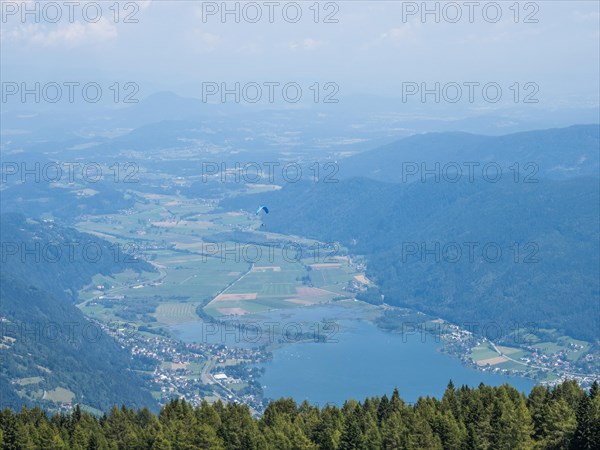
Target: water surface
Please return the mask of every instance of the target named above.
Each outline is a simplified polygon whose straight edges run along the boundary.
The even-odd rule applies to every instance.
[[[348,398],[363,399],[369,396],[390,395],[394,388],[398,388],[404,401],[413,402],[420,396],[441,396],[451,378],[456,387],[463,385],[477,386],[481,382],[490,385],[508,383],[521,391],[528,392],[534,384],[533,380],[483,372],[463,366],[458,359],[439,352],[442,345],[432,334],[411,334],[403,335],[382,330],[371,322],[360,318],[374,309],[357,301],[352,304],[330,304],[311,307],[272,311],[258,316],[246,317],[243,321],[262,327],[260,339],[255,339],[256,333],[250,332],[246,335],[233,327],[212,325],[200,322],[181,324],[170,328],[183,341],[219,343],[234,346],[251,346],[267,343],[284,342],[273,349],[273,360],[261,365],[266,368],[262,380],[265,396],[271,398],[292,397],[299,402],[305,400],[322,405],[328,403],[341,405]],[[323,343],[299,341],[295,337],[298,332],[311,334],[316,330],[328,335],[331,342]]]

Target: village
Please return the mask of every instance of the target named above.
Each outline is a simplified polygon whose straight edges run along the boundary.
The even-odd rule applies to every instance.
[[[475,335],[470,331],[453,324],[445,324],[445,332],[441,335],[444,342],[443,352],[460,358],[463,364],[481,371],[502,374],[512,376],[521,376],[533,379],[541,385],[554,386],[566,380],[576,380],[582,387],[587,388],[600,378],[600,374],[591,372],[582,374],[581,363],[591,366],[599,364],[596,356],[592,351],[580,357],[586,349],[584,345],[571,342],[553,352],[541,349],[539,344],[522,344],[517,347],[503,347],[483,337]]]
[[[247,404],[253,413],[260,414],[268,402],[262,398],[262,389],[258,379],[262,372],[256,365],[270,359],[271,355],[264,347],[236,347],[220,344],[194,343],[185,343],[169,337],[153,335],[140,331],[131,332],[121,329],[109,328],[103,325],[106,331],[123,347],[129,349],[133,357],[152,362],[155,367],[153,371],[148,373],[148,380],[151,390],[161,405],[165,404],[173,398],[182,398],[194,405],[199,405],[204,399],[211,403],[220,400],[226,403],[230,402]]]

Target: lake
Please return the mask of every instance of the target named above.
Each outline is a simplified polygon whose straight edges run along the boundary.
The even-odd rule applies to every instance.
[[[464,384],[476,387],[481,382],[490,385],[508,383],[521,391],[528,392],[534,384],[532,380],[482,372],[463,366],[459,360],[439,352],[442,342],[436,342],[433,336],[424,334],[401,335],[384,331],[369,321],[360,319],[362,306],[351,307],[334,304],[328,304],[323,306],[274,311],[256,318],[257,323],[279,324],[271,328],[280,330],[276,337],[289,337],[290,344],[277,346],[273,351],[273,360],[264,364],[265,372],[261,380],[267,398],[292,397],[298,402],[305,400],[321,405],[328,403],[340,405],[348,398],[361,400],[369,396],[390,395],[396,386],[405,401],[414,402],[418,397],[427,395],[441,397],[450,379],[458,387]],[[336,321],[337,330],[327,332],[334,341],[326,343],[308,342],[294,342],[291,331],[315,329],[323,318]],[[184,324],[174,327],[173,331],[183,340],[200,340],[199,327]],[[229,332],[227,345],[248,345],[242,338],[235,343],[235,333]]]

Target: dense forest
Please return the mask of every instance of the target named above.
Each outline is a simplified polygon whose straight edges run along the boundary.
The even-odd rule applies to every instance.
[[[261,418],[253,418],[246,405],[203,402],[199,407],[194,407],[184,400],[173,400],[162,408],[158,416],[146,409],[137,410],[113,407],[107,415],[97,418],[77,407],[69,414],[55,414],[49,418],[40,408],[24,409],[17,413],[7,409],[0,413],[0,441],[4,449],[190,449],[278,449],[509,449],[600,449],[600,388],[597,381],[587,393],[574,382],[567,381],[553,388],[535,386],[527,397],[508,385],[492,387],[481,384],[476,388],[464,387],[456,388],[450,382],[442,398],[420,398],[414,405],[404,403],[396,389],[391,396],[369,398],[361,402],[349,400],[340,408],[329,405],[320,408],[304,402],[298,406],[292,399],[281,399],[270,403]]]

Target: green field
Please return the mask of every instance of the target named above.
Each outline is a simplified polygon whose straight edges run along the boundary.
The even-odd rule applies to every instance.
[[[590,347],[589,343],[571,338],[567,336],[560,336],[556,342],[544,342],[536,343],[535,347],[548,354],[552,354],[560,352],[565,352],[568,360],[573,362],[578,360],[589,351]],[[575,349],[574,346],[580,347]]]
[[[203,360],[198,360],[190,363],[188,366],[188,370],[191,372],[189,376],[188,374],[186,378],[195,379],[199,378],[203,368],[206,363],[206,360],[202,359]]]
[[[155,316],[158,322],[169,325],[170,324],[174,324],[187,322],[199,319],[196,313],[196,309],[199,303],[189,302],[191,303],[161,303],[156,309]]]
[[[520,363],[520,358],[527,356],[531,353],[514,347],[500,346],[498,344],[497,348],[504,355],[519,362],[508,361],[498,362],[491,365],[495,368],[508,369],[518,369],[522,370],[525,366]],[[471,350],[471,358],[476,362],[480,362],[486,360],[500,357],[501,355],[496,352],[490,344],[486,343],[482,343]]]
[[[482,343],[475,347],[471,351],[471,358],[476,362],[492,358],[499,356],[497,352],[492,349],[487,343]]]
[[[312,271],[308,271],[305,265],[300,262],[287,261],[282,257],[269,257],[269,264],[254,265],[252,270],[238,280],[212,301],[204,308],[207,313],[216,317],[223,315],[236,314],[253,314],[275,309],[299,307],[331,300],[339,295],[339,291],[329,291],[322,289],[315,289],[304,283]],[[342,287],[353,277],[340,268],[328,270],[331,279],[339,280],[340,292]]]
[[[248,383],[241,382],[239,383],[233,383],[228,385],[230,389],[234,391],[235,392],[237,392],[247,387],[248,385]]]
[[[97,275],[89,285],[79,293],[80,306],[86,314],[103,321],[123,320],[136,322],[140,325],[156,319],[156,325],[168,325],[197,320],[196,307],[205,303],[205,312],[216,317],[231,314],[253,314],[273,309],[298,307],[331,300],[341,296],[352,296],[346,288],[357,274],[345,258],[331,258],[331,251],[323,251],[323,246],[313,241],[294,237],[293,241],[309,248],[320,248],[319,255],[311,254],[299,259],[293,247],[285,253],[279,248],[223,241],[215,242],[217,234],[237,230],[260,230],[260,221],[251,213],[219,213],[214,211],[214,206],[200,199],[185,199],[178,196],[136,193],[145,199],[125,214],[114,214],[90,217],[76,226],[82,231],[97,233],[110,241],[124,244],[133,242],[145,249],[142,254],[156,269],[154,273],[127,271],[113,277]],[[255,236],[289,242],[291,237],[256,231]],[[307,266],[323,263],[326,256],[338,266],[310,270]],[[309,290],[311,286],[322,290]]]
[[[494,368],[497,368],[505,370],[522,370],[526,369],[526,366],[522,364],[516,363],[512,361],[508,361],[504,362],[493,365]]]
[[[37,384],[43,381],[43,377],[28,377],[26,378],[16,379],[15,382],[21,386],[25,386],[35,384]]]
[[[555,353],[559,351],[563,348],[562,346],[555,343],[546,342],[543,342],[535,344],[535,347],[543,351],[544,353],[551,354]]]
[[[71,402],[75,396],[74,392],[64,388],[58,387],[50,391],[46,391],[44,394],[43,399],[57,403],[62,403]]]

